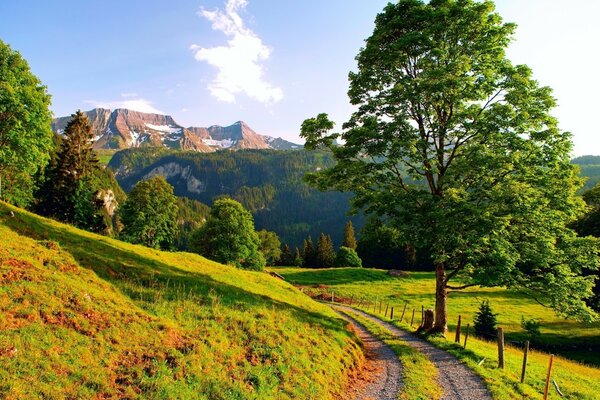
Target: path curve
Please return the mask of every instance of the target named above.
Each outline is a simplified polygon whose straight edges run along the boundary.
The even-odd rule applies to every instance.
[[[391,348],[373,335],[362,325],[350,316],[339,313],[338,314],[352,325],[363,343],[366,359],[365,372],[356,380],[351,385],[348,392],[344,398],[350,400],[398,400],[402,382],[402,367],[398,358]]]
[[[493,400],[483,381],[472,371],[455,357],[445,351],[440,349],[410,333],[404,331],[388,323],[359,310],[347,306],[337,305],[333,308],[339,308],[352,313],[356,313],[389,330],[395,335],[412,347],[423,353],[432,361],[439,371],[439,381],[444,393],[441,400]]]

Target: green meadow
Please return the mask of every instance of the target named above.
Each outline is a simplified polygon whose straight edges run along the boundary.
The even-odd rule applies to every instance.
[[[550,352],[562,355],[555,358],[553,377],[567,399],[595,399],[600,391],[600,369],[593,366],[600,364],[600,323],[587,324],[556,316],[553,311],[542,306],[533,299],[520,292],[498,288],[471,288],[461,292],[451,293],[448,304],[450,320],[448,338],[434,337],[429,338],[434,344],[451,352],[462,360],[485,380],[495,399],[541,398]],[[332,292],[336,301],[356,304],[362,300],[361,309],[389,321],[389,309],[385,318],[385,306],[394,307],[394,323],[405,330],[414,331],[421,321],[421,307],[434,308],[434,274],[427,272],[409,272],[401,277],[393,277],[383,270],[358,268],[320,269],[306,269],[282,267],[273,269],[311,296],[330,300]],[[463,334],[468,323],[472,324],[473,318],[482,300],[489,300],[494,312],[498,313],[498,325],[504,328],[507,346],[505,371],[497,369],[497,343],[475,338],[471,332],[466,351],[453,342],[458,315],[462,315],[462,328]],[[519,343],[530,338],[521,326],[521,317],[540,320],[541,327],[541,337],[533,342],[528,365],[527,378],[524,384],[519,383],[522,361],[522,351],[519,347]],[[406,303],[406,311],[403,322],[399,322]],[[415,322],[410,325],[413,310],[415,310]],[[381,301],[381,313],[378,307]],[[556,397],[555,389],[551,389]],[[380,335],[386,335],[376,331]]]

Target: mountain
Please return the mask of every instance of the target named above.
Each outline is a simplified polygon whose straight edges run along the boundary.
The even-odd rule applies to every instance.
[[[109,164],[117,180],[126,192],[131,190],[138,182],[160,174],[174,187],[175,195],[194,199],[210,206],[215,197],[227,195],[241,202],[253,215],[257,229],[265,229],[276,232],[284,243],[298,247],[309,234],[315,243],[321,231],[331,235],[336,245],[341,244],[345,224],[350,218],[358,231],[365,222],[362,216],[348,216],[351,194],[333,191],[321,192],[308,186],[303,180],[304,174],[333,165],[334,160],[330,154],[323,152],[262,150],[246,149],[233,152],[216,152],[207,154],[175,151],[161,148],[139,148],[119,151],[114,155]]]
[[[600,181],[600,156],[590,155],[586,155],[575,158],[570,161],[574,164],[578,165],[580,169],[580,176],[586,179],[585,183],[583,187],[580,191],[583,191],[591,189]]]
[[[84,112],[89,118],[94,134],[94,147],[98,149],[120,149],[142,147],[162,147],[207,153],[222,149],[268,149],[285,150],[302,148],[302,146],[287,141],[283,139],[258,134],[243,121],[239,121],[232,125],[225,127],[215,125],[207,128],[199,127],[184,127],[180,125],[169,115],[146,113],[124,109],[111,110],[99,108]],[[57,133],[62,134],[71,116],[56,118],[52,123],[52,129]]]

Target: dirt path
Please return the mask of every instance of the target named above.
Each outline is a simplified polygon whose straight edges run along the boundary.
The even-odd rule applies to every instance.
[[[344,396],[344,400],[397,400],[398,398],[401,386],[401,374],[402,368],[398,358],[391,348],[375,337],[362,325],[352,318],[343,314],[338,314],[343,318],[347,320],[353,326],[363,343],[366,359],[365,367],[362,374],[352,383],[346,396]]]
[[[345,306],[334,306],[352,313],[356,313],[389,330],[412,347],[415,348],[427,356],[435,365],[439,371],[439,381],[444,393],[441,400],[491,400],[492,398],[485,386],[482,380],[456,358],[445,351],[437,348],[431,344],[413,335],[379,319],[361,311]]]

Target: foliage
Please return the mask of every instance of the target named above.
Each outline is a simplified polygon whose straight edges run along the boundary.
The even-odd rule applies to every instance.
[[[497,314],[493,312],[489,304],[489,301],[485,300],[481,302],[478,312],[475,314],[474,323],[473,325],[475,334],[481,337],[488,338],[495,338],[497,335]]]
[[[142,244],[148,247],[159,249],[171,249],[177,232],[177,220],[178,208],[172,186],[168,184],[164,178],[157,176],[137,184],[131,192],[119,212],[124,227],[121,233],[123,239],[131,243]]]
[[[322,232],[317,242],[316,257],[316,264],[318,268],[330,268],[334,266],[335,256],[335,252],[332,240],[330,236],[323,233]]]
[[[294,265],[293,262],[293,256],[291,252],[290,248],[288,244],[285,244],[283,247],[278,264],[282,266],[290,266]]]
[[[227,198],[222,198],[215,201],[211,209],[210,215],[206,223],[194,233],[190,241],[190,250],[220,263],[232,265],[242,269],[261,270],[265,267],[265,259],[259,250],[260,240],[254,229],[252,214],[237,201]]]
[[[0,203],[0,276],[2,280],[0,287],[0,399],[118,398],[139,399],[332,399],[343,397],[346,383],[361,365],[363,358],[357,339],[328,307],[313,301],[282,280],[272,278],[266,274],[225,267],[194,254],[163,252],[86,232]]]
[[[259,239],[259,250],[262,254],[266,261],[267,265],[274,265],[280,258],[282,254],[281,249],[281,243],[276,233],[268,231],[263,229],[257,232]]]
[[[403,244],[400,231],[385,223],[377,218],[370,218],[361,231],[360,239],[357,246],[357,253],[362,260],[364,266],[387,269],[433,270],[432,261],[425,255],[423,250],[412,249],[408,246]]]
[[[335,258],[334,265],[337,267],[362,267],[362,261],[355,250],[349,247],[341,246],[338,251]]]
[[[309,236],[304,240],[303,245],[302,254],[303,266],[309,268],[313,268],[317,266],[317,249],[315,249],[313,243],[312,238],[313,237]]]
[[[345,125],[343,134],[329,133],[334,125],[324,113],[303,122],[302,133],[308,149],[325,148],[332,152],[337,164],[308,178],[318,188],[354,191],[354,206],[388,219],[399,232],[403,243],[430,254],[437,271],[435,329],[445,332],[447,325],[447,293],[470,285],[503,286],[527,289],[563,314],[590,320],[598,317],[583,301],[591,295],[593,278],[582,276],[582,268],[590,266],[597,268],[598,241],[590,238],[579,238],[567,225],[583,211],[583,203],[574,195],[581,182],[569,158],[572,146],[570,134],[560,131],[549,111],[556,105],[549,88],[539,86],[528,67],[523,65],[514,66],[504,55],[516,26],[503,23],[491,1],[456,0],[436,1],[401,0],[387,5],[375,22],[375,29],[358,55],[358,72],[350,74],[349,98],[358,109]],[[336,138],[342,138],[343,146],[334,145]],[[450,282],[460,278],[460,286]]]
[[[210,207],[198,201],[183,197],[177,197],[176,201],[178,210],[177,217],[178,230],[175,239],[174,245],[176,249],[183,251],[187,251],[190,237],[203,223],[205,223],[210,213]]]
[[[37,203],[34,209],[41,214],[52,217],[61,221],[71,223],[80,228],[95,232],[107,232],[112,231],[112,224],[111,217],[104,212],[104,203],[98,197],[99,191],[113,189],[118,196],[123,196],[122,190],[118,186],[110,172],[99,169],[97,156],[92,148],[93,133],[87,116],[78,110],[70,119],[64,131],[64,135],[56,140],[56,148],[51,161],[40,180],[40,189],[36,192]]]
[[[51,98],[46,88],[36,76],[31,73],[28,63],[22,58],[19,52],[13,50],[6,44],[0,40],[0,198],[14,204],[24,206],[30,204],[33,199],[34,181],[33,177],[47,164],[53,143],[53,134],[50,128],[52,117],[50,109]]]
[[[352,222],[353,221],[348,221],[345,226],[343,239],[342,246],[356,250],[357,246],[354,229]]]
[[[540,337],[541,333],[540,328],[540,323],[538,320],[534,319],[526,319],[523,315],[521,318],[521,326],[529,335],[531,339],[535,339]]]
[[[298,267],[302,267],[303,265],[303,261],[301,253],[298,247],[296,247],[291,265]]]
[[[125,149],[115,154],[109,165],[126,191],[131,190],[135,183],[147,176],[172,171],[166,178],[174,187],[175,195],[192,198],[210,206],[216,197],[226,195],[237,200],[252,212],[257,230],[265,229],[276,232],[282,242],[290,245],[292,249],[296,246],[302,247],[303,240],[309,235],[316,239],[321,232],[329,233],[337,246],[341,244],[344,225],[348,221],[349,201],[351,194],[336,192],[323,192],[310,188],[302,179],[306,173],[333,165],[332,155],[322,152],[259,150],[247,150],[204,153],[165,150],[154,148]],[[362,216],[358,215],[350,218],[357,230],[362,226]]]

